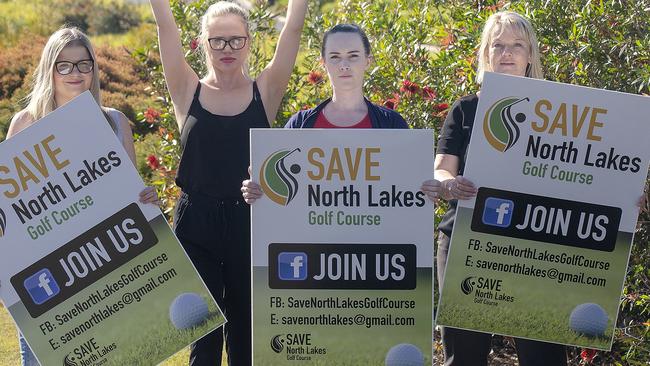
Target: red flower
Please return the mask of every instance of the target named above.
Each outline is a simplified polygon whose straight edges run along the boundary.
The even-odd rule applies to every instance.
[[[591,349],[583,348],[580,354],[580,356],[584,362],[588,363],[587,364],[591,363],[593,359],[597,356],[597,350]]]
[[[430,101],[434,100],[436,96],[436,92],[431,87],[427,86],[425,86],[422,90],[422,94],[424,99]]]
[[[434,109],[438,111],[443,111],[449,108],[449,105],[446,103],[441,103],[434,106]]]
[[[400,91],[409,94],[409,95],[418,93],[420,89],[420,88],[417,84],[412,82],[409,80],[404,80],[400,89]]]
[[[323,81],[323,76],[322,72],[317,71],[313,70],[315,71],[310,71],[308,75],[307,80],[310,84],[315,85]]]
[[[192,39],[192,41],[190,43],[190,48],[193,52],[194,51],[198,48],[199,44],[198,40],[196,39]]]
[[[389,109],[394,110],[396,109],[399,103],[400,97],[399,99],[399,94],[395,93],[394,93],[392,98],[387,99],[383,102],[383,106]]]
[[[147,164],[152,170],[156,170],[160,168],[160,163],[158,159],[155,155],[149,155],[147,158]]]
[[[446,48],[453,44],[455,40],[453,35],[451,32],[451,30],[446,31],[448,32],[446,36],[440,41],[441,46]]]
[[[152,124],[161,116],[160,112],[155,109],[151,107],[149,107],[143,114],[145,119],[148,123]]]

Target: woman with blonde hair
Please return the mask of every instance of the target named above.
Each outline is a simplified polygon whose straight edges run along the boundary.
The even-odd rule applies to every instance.
[[[477,189],[471,181],[463,177],[465,160],[477,107],[480,92],[462,98],[454,103],[444,123],[438,142],[434,166],[434,177],[441,182],[440,196],[449,202],[449,209],[438,226],[437,277],[442,285],[452,229],[458,200],[469,199],[476,195]],[[487,20],[482,33],[478,56],[477,82],[482,82],[484,72],[494,72],[523,77],[543,78],[537,38],[531,24],[526,18],[515,12],[504,11],[493,14]],[[487,357],[490,351],[491,334],[475,332],[445,327],[442,331],[442,339],[446,365],[461,366],[461,365],[474,366],[487,365]],[[566,346],[523,339],[515,339],[520,366],[557,366],[566,365]]]
[[[180,37],[168,0],[150,0],[158,30],[160,52],[165,78],[174,108],[183,150],[176,181],[182,192],[176,207],[174,223],[175,233],[228,320],[223,331],[219,328],[191,346],[190,365],[220,365],[224,334],[229,365],[251,365],[251,318],[250,211],[239,194],[240,183],[246,178],[249,161],[249,129],[268,127],[277,114],[294,66],[307,7],[307,0],[289,0],[287,17],[279,37],[274,56],[266,68],[254,79],[249,76],[247,68],[251,37],[247,11],[234,2],[219,1],[211,5],[202,18],[198,43],[205,56],[206,75],[199,77],[185,60]]]
[[[27,107],[16,114],[12,119],[7,135],[7,140],[57,108],[65,104],[86,91],[90,91],[96,101],[100,106],[110,126],[125,149],[131,160],[135,165],[135,152],[130,125],[126,116],[118,110],[101,106],[99,73],[95,53],[88,37],[79,29],[72,27],[64,27],[51,35],[43,50],[40,61],[35,71],[32,91],[29,95]],[[35,366],[39,364],[21,334],[20,339],[22,366]],[[140,202],[158,204],[158,197],[154,188],[146,187],[140,194],[139,198]]]

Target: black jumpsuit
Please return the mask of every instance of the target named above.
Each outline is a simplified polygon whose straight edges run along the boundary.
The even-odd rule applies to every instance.
[[[181,135],[183,151],[175,183],[183,190],[176,208],[174,223],[175,233],[210,291],[223,311],[228,321],[223,330],[217,329],[191,346],[190,365],[220,365],[224,335],[230,365],[251,365],[251,316],[250,213],[249,206],[243,200],[240,192],[241,182],[248,177],[249,155],[249,128],[264,128],[269,126],[257,84],[253,82],[253,98],[245,111],[235,116],[222,116],[213,114],[204,109],[199,102],[201,83],[197,86]]]

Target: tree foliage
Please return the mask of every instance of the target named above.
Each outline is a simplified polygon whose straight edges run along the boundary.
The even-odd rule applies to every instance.
[[[421,0],[340,0],[334,6],[320,7],[312,1],[302,40],[301,53],[274,126],[282,126],[291,115],[300,109],[312,107],[332,94],[325,73],[318,62],[322,33],[334,24],[346,22],[356,23],[366,30],[371,40],[374,61],[366,77],[365,92],[371,101],[394,108],[402,114],[413,128],[430,128],[437,132],[451,103],[460,97],[477,91],[480,87],[475,83],[476,52],[483,24],[489,15],[500,10],[514,10],[530,18],[539,36],[544,72],[548,80],[632,93],[648,94],[650,86],[650,27],[650,0],[630,1],[625,0],[505,1],[471,1],[451,0],[440,2]],[[650,328],[650,262],[647,246],[650,238],[647,213],[641,215],[622,299],[613,350],[608,353],[599,353],[588,362],[604,365],[641,365],[650,362],[649,332]],[[160,136],[155,155],[148,156],[148,174],[160,189],[167,212],[171,211],[178,191],[173,182],[180,154],[176,123],[157,54],[157,47],[155,43],[136,51],[134,55],[146,69],[152,92],[160,102],[152,108],[139,114],[139,120]],[[251,19],[255,29],[250,62],[251,74],[254,78],[272,57],[278,33],[274,23],[274,14],[262,5],[253,9]],[[210,3],[205,0],[199,0],[189,4],[172,0],[172,8],[180,29],[187,58],[200,76],[205,74],[203,59],[193,47],[199,27],[199,18]],[[588,361],[579,350],[572,350],[572,364],[584,364]],[[437,220],[444,209],[442,205],[437,212]]]

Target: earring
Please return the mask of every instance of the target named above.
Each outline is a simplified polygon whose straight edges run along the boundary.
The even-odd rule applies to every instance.
[[[531,65],[531,63],[528,63],[526,67],[525,75],[526,77],[530,77]]]

